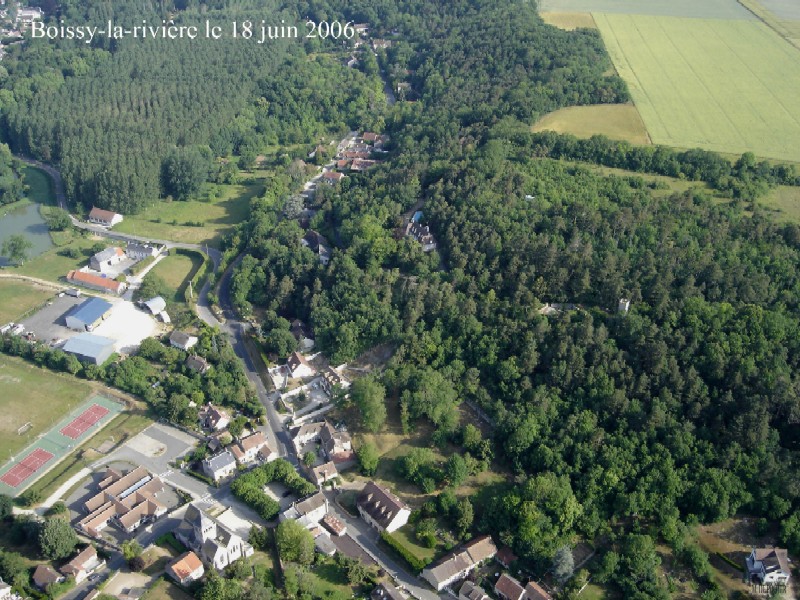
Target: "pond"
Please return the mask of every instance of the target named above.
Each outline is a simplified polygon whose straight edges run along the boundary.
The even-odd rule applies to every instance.
[[[27,196],[33,203],[20,202],[9,206],[0,206],[0,249],[5,240],[13,234],[23,234],[33,245],[28,254],[30,258],[37,256],[53,247],[48,228],[40,213],[40,204],[54,204],[55,200],[51,182],[48,175],[40,169],[28,166],[24,170],[24,178],[28,189]],[[7,266],[9,261],[4,257],[0,255],[0,267]]]
[[[23,234],[33,245],[28,254],[30,258],[38,255],[53,247],[48,227],[41,215],[38,202],[21,205],[16,205],[12,208],[0,206],[0,249],[7,238],[15,234]],[[9,261],[4,257],[0,256],[0,266],[7,266]]]

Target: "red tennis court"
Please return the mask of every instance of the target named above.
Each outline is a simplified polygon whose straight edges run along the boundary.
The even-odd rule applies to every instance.
[[[85,432],[93,425],[99,421],[109,413],[109,409],[97,404],[94,404],[77,417],[71,422],[60,430],[61,434],[72,439],[76,439]]]
[[[0,477],[0,481],[12,487],[16,487],[31,476],[45,464],[55,456],[53,454],[40,448],[37,448],[17,464],[10,469],[6,474]]]

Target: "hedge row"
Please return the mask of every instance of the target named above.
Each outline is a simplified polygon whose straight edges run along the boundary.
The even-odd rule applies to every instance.
[[[383,530],[380,537],[396,554],[404,560],[415,574],[418,574],[426,567],[427,563],[423,560],[416,556],[411,552],[391,534]]]

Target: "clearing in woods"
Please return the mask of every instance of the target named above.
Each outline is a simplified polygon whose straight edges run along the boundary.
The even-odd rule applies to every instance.
[[[533,126],[532,130],[536,132],[548,130],[587,138],[600,133],[612,139],[627,141],[634,144],[646,145],[650,143],[650,139],[643,121],[636,107],[632,104],[619,104],[615,105],[599,105],[567,107],[546,115]]]
[[[683,148],[698,148],[738,154],[750,151],[761,157],[795,161],[800,159],[800,52],[759,21],[742,19],[718,20],[611,14],[594,14],[595,19],[618,73],[625,79],[653,143]]]

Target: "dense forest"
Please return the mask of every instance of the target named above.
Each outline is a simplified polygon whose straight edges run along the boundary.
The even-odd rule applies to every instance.
[[[303,39],[279,39],[263,45],[226,36],[219,40],[106,38],[98,36],[91,47],[72,41],[31,40],[24,47],[10,51],[2,63],[7,74],[0,89],[0,134],[14,151],[60,165],[69,200],[78,207],[100,206],[124,213],[136,212],[149,202],[168,195],[183,199],[187,194],[181,180],[174,181],[176,151],[190,170],[197,164],[185,155],[238,156],[242,166],[250,166],[260,151],[270,145],[309,142],[327,131],[341,131],[360,123],[369,123],[383,97],[380,80],[346,67],[338,60],[323,56],[308,60]],[[156,3],[91,1],[62,3],[53,19],[62,17],[73,23],[104,23],[111,18],[120,24],[161,23]],[[223,11],[205,10],[201,18],[229,26],[232,18],[259,20],[266,15],[296,23],[300,9],[293,3],[271,2],[231,2]],[[177,24],[200,24],[199,8],[175,14]],[[319,39],[307,43],[310,52],[320,45]]]
[[[22,163],[12,155],[11,151],[6,144],[0,144],[0,205],[10,204],[19,200],[24,197],[25,186],[22,173]]]
[[[406,427],[424,418],[436,426],[435,443],[463,443],[457,404],[469,400],[495,420],[494,447],[521,485],[502,486],[476,499],[478,528],[496,534],[525,558],[541,565],[576,534],[591,539],[609,533],[615,541],[598,577],[619,587],[627,597],[667,597],[662,583],[638,574],[642,563],[655,555],[652,537],[639,534],[642,524],[692,562],[698,547],[686,541],[684,523],[718,521],[742,511],[781,523],[781,541],[800,550],[800,488],[796,479],[800,380],[798,374],[800,227],[774,223],[749,202],[777,183],[797,184],[793,168],[759,163],[749,154],[733,164],[713,153],[639,149],[598,138],[582,142],[568,136],[530,134],[525,126],[542,112],[567,104],[626,98],[618,81],[601,77],[606,59],[591,32],[568,34],[546,27],[520,3],[493,5],[462,1],[439,12],[435,3],[400,4],[408,13],[397,23],[405,41],[379,57],[388,70],[408,69],[420,97],[416,103],[400,103],[385,121],[394,149],[391,160],[366,175],[354,175],[317,197],[311,226],[338,243],[326,268],[300,242],[302,228],[281,213],[288,187],[275,189],[253,203],[253,215],[236,240],[248,251],[233,281],[235,301],[245,310],[261,307],[263,342],[275,352],[291,318],[309,320],[323,349],[337,362],[346,362],[377,343],[392,342],[397,349],[382,379],[390,401],[399,401]],[[559,159],[568,158],[706,181],[729,199],[694,191],[667,196],[653,193],[642,177],[604,177]],[[397,235],[404,214],[420,200],[439,250],[425,255],[417,243]],[[525,24],[519,37],[495,35],[491,49],[469,28],[500,28],[508,22]],[[535,69],[519,71],[523,56],[536,57]],[[630,312],[617,310],[622,298],[631,300]],[[558,310],[542,311],[545,303],[560,303]],[[706,576],[709,598],[719,596]],[[453,62],[438,47],[461,55]],[[524,38],[530,55],[515,45]]]

